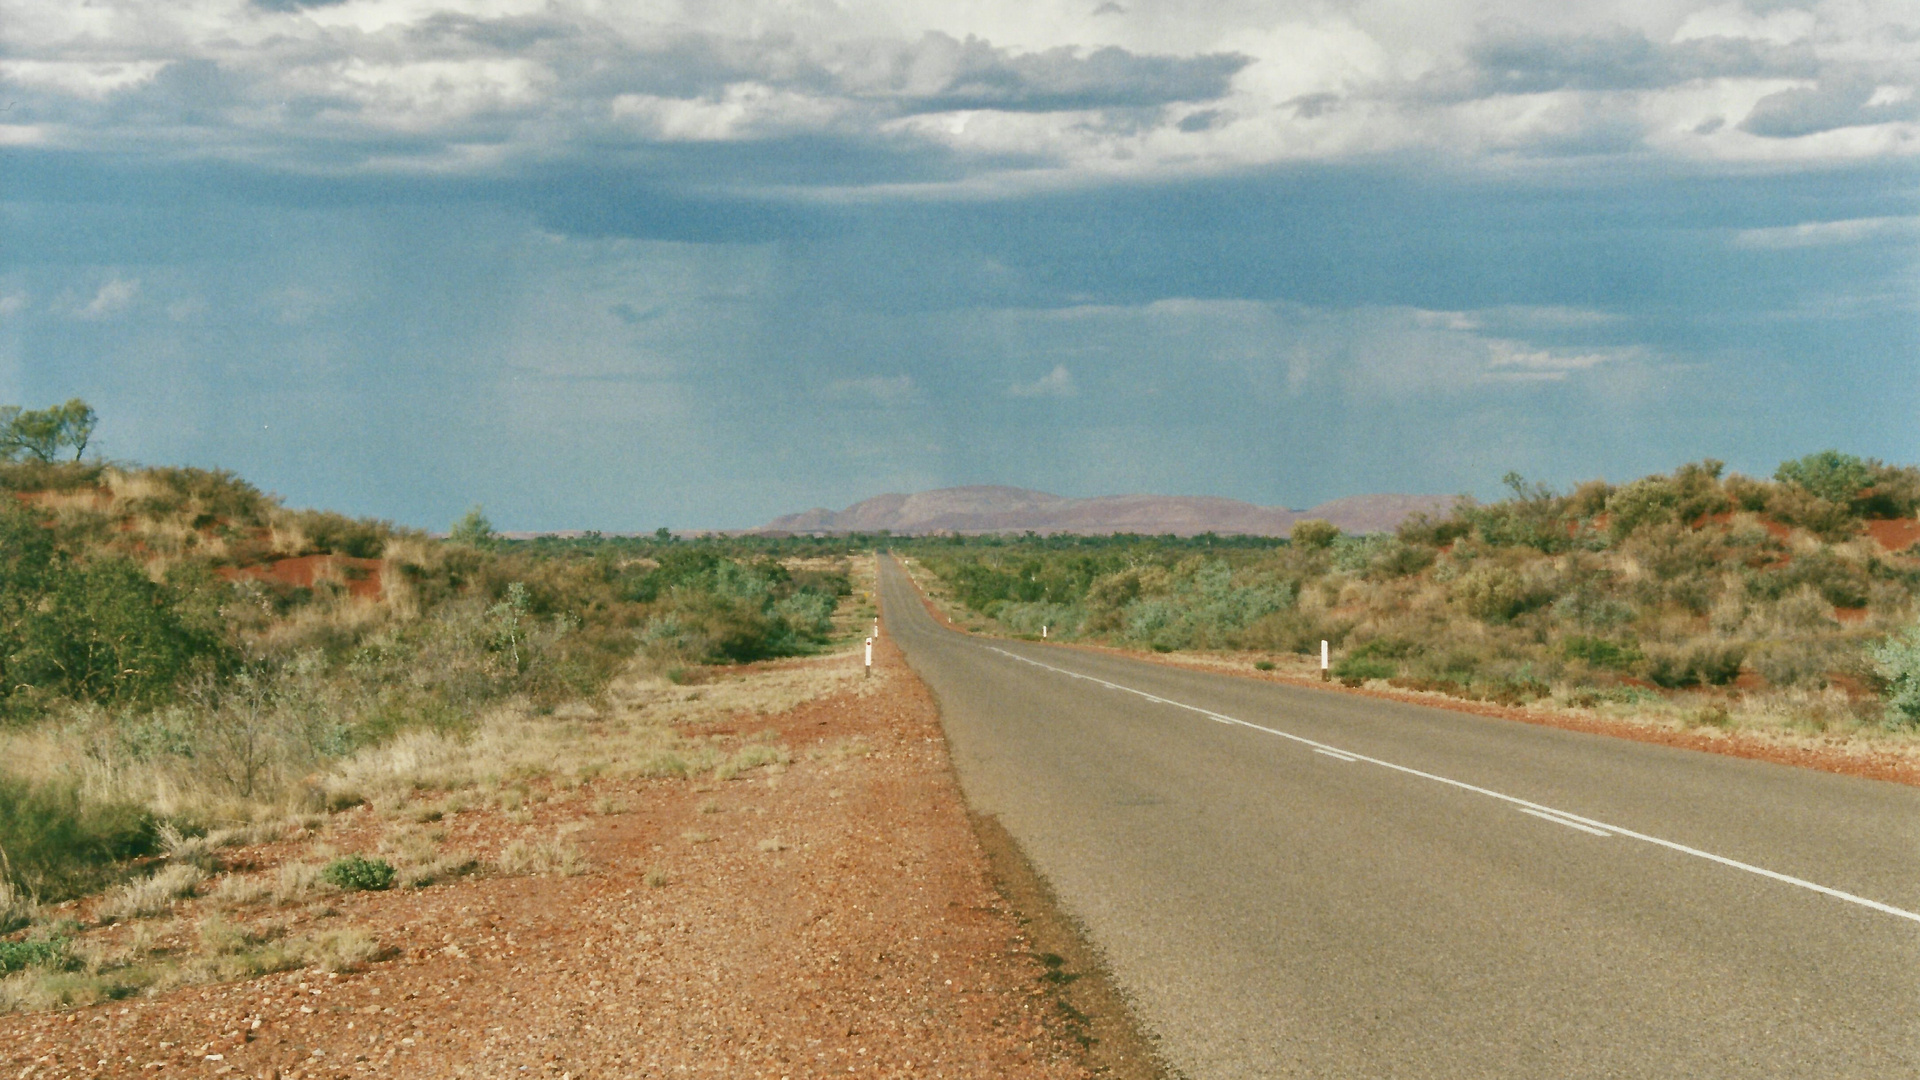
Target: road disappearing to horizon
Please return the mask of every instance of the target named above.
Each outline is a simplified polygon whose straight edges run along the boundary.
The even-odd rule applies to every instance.
[[[1057,645],[976,638],[937,625],[897,563],[880,558],[884,626],[938,698],[959,776],[973,809],[998,817],[1103,954],[1172,1067],[1188,1077],[1920,1077],[1920,789],[1300,687],[1198,672]]]

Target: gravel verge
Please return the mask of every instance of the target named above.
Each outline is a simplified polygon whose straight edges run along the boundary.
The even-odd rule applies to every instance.
[[[358,932],[376,943],[345,962],[63,1010],[0,1016],[0,1074],[29,1078],[156,1075],[280,1077],[816,1077],[850,1075],[980,1077],[1154,1076],[1150,1054],[1091,955],[1049,906],[1042,887],[990,825],[977,837],[953,776],[933,699],[883,638],[872,680],[828,680],[826,693],[775,713],[706,714],[690,707],[674,721],[687,736],[723,738],[748,729],[782,747],[786,761],[680,779],[606,778],[527,807],[459,810],[437,824],[494,869],[413,889],[335,894],[273,917],[306,933]],[[485,856],[520,837],[561,835],[581,860],[511,875]],[[193,899],[140,933],[186,937],[211,897]],[[363,807],[327,827],[334,844],[378,833],[378,813]],[[286,842],[240,853],[253,873],[301,855]],[[859,664],[848,653],[765,667],[769,673]]]

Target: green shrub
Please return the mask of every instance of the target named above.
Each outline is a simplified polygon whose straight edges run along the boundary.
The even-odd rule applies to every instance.
[[[1860,521],[1848,504],[1832,502],[1798,486],[1789,485],[1776,488],[1768,503],[1768,514],[1779,521],[1806,529],[1831,543],[1841,542],[1856,534]]]
[[[1419,573],[1433,565],[1437,556],[1435,549],[1422,545],[1396,542],[1374,557],[1369,563],[1368,571],[1371,576],[1387,578],[1404,577]]]
[[[1734,643],[1701,642],[1683,647],[1665,647],[1649,650],[1646,660],[1646,673],[1649,680],[1662,687],[1677,688],[1695,685],[1723,685],[1736,679],[1745,656],[1745,647]]]
[[[1398,667],[1390,660],[1376,656],[1362,655],[1356,652],[1344,656],[1334,663],[1330,670],[1333,677],[1352,685],[1371,679],[1392,679],[1398,672]]]
[[[322,876],[325,881],[342,889],[353,891],[372,891],[385,890],[393,884],[396,874],[395,868],[385,860],[369,859],[359,855],[351,855],[334,860],[323,869]]]
[[[1640,662],[1644,658],[1636,643],[1597,637],[1576,635],[1563,639],[1561,652],[1569,659],[1582,661],[1594,667],[1618,669],[1627,669]]]
[[[1643,526],[1668,522],[1674,519],[1680,500],[1680,493],[1668,479],[1662,476],[1650,476],[1636,481],[1612,492],[1606,503],[1609,530],[1616,540],[1625,538]]]
[[[50,937],[37,940],[15,941],[0,941],[0,974],[12,973],[30,967],[58,970],[64,970],[71,965],[70,942],[64,937]]]
[[[1472,532],[1472,522],[1456,513],[1437,519],[1423,512],[1419,512],[1406,519],[1396,530],[1396,537],[1405,544],[1438,548],[1443,547]]]
[[[1370,639],[1352,649],[1348,655],[1354,658],[1372,658],[1392,660],[1404,659],[1418,654],[1424,651],[1423,646],[1417,642],[1396,636],[1383,636]]]
[[[1291,542],[1297,547],[1307,550],[1323,550],[1331,546],[1342,534],[1338,527],[1327,521],[1320,519],[1307,519],[1293,523],[1289,534]]]
[[[1499,566],[1477,566],[1453,583],[1452,590],[1455,599],[1473,616],[1487,622],[1506,622],[1550,599],[1551,595],[1533,587],[1515,571]]]
[[[83,892],[103,882],[117,862],[155,852],[157,843],[156,823],[148,812],[132,803],[88,801],[72,786],[37,784],[0,774],[0,844],[13,885],[45,899],[60,899]]]
[[[1885,682],[1888,719],[1897,724],[1911,727],[1920,725],[1920,625],[1916,625],[1871,646],[1869,656],[1876,672]]]
[[[1874,481],[1874,469],[1863,459],[1831,449],[1779,465],[1774,477],[1775,481],[1796,486],[1829,503],[1842,506],[1846,505]]]

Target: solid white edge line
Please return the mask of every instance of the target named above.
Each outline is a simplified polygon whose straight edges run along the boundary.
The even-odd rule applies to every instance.
[[[1351,755],[1319,747],[1313,747],[1314,752],[1320,754],[1334,758],[1341,761],[1350,763],[1357,762],[1357,758]]]
[[[1520,812],[1570,828],[1600,837],[1611,837],[1611,833],[1556,815],[1526,807],[1518,807]]]
[[[1175,701],[1106,680],[1060,668],[993,646],[985,646],[988,650],[1037,667],[1201,715],[1220,723],[1250,728],[1317,749],[1329,751],[1395,771],[1425,779],[1582,824],[1780,882],[1920,924],[1920,914],[1908,910],[1665,839],[1560,810],[1472,784],[1350,751],[1285,731],[1246,721],[1182,702]]]

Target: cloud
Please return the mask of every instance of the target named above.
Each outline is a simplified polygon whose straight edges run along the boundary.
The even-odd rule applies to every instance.
[[[1015,53],[970,35],[964,41],[936,31],[909,47],[878,48],[855,64],[842,63],[847,88],[857,94],[890,96],[920,111],[985,110],[1031,112],[1150,107],[1179,102],[1215,100],[1225,94],[1234,75],[1252,61],[1250,57],[1229,53],[1184,57],[1136,54],[1114,46],[1090,51],[1065,46],[1036,53]],[[873,73],[863,80],[854,73]]]
[[[1428,10],[1292,7],[1149,12],[1092,0],[1072,10],[1014,4],[808,7],[758,0],[719,5],[602,6],[472,3],[456,13],[425,3],[253,0],[245,4],[42,6],[0,28],[0,93],[20,96],[20,121],[0,128],[0,144],[115,161],[221,160],[243,169],[306,176],[405,175],[504,181],[606,170],[660,195],[750,201],[1007,194],[1139,180],[1225,175],[1297,162],[1445,161],[1502,173],[1521,159],[1666,156],[1703,169],[1726,159],[1819,161],[1908,157],[1919,144],[1911,44],[1893,14],[1832,4],[1754,13],[1740,5],[1555,13],[1504,0],[1490,9],[1444,0]],[[1806,133],[1881,126],[1876,136],[1783,144]]]
[[[1793,225],[1740,230],[1733,235],[1733,243],[1736,247],[1763,250],[1777,250],[1853,244],[1880,239],[1920,238],[1920,216],[1882,216],[1875,217],[1801,223]]]
[[[95,321],[107,319],[130,307],[139,294],[139,281],[115,277],[103,284],[88,303],[78,309],[76,313],[80,318]]]
[[[1494,380],[1563,381],[1572,374],[1610,363],[1636,358],[1640,350],[1626,348],[1576,352],[1547,348],[1533,348],[1518,342],[1494,339],[1486,341],[1486,372]]]
[[[1784,89],[1760,99],[1739,126],[1740,130],[1766,138],[1789,139],[1843,128],[1874,125],[1920,118],[1920,104],[1906,87],[1876,86],[1862,79],[1842,79],[1814,86]]]
[[[1466,68],[1437,78],[1429,85],[1469,98],[1500,94],[1532,94],[1563,90],[1604,91],[1656,89],[1706,79],[1813,77],[1821,67],[1812,47],[1741,38],[1711,37],[1659,44],[1641,33],[1622,27],[1580,34],[1548,34],[1517,27],[1500,28],[1466,47]]]
[[[117,93],[150,81],[168,64],[166,60],[45,60],[21,59],[0,61],[0,80],[19,88],[49,92],[90,101],[101,101]]]
[[[25,293],[13,293],[0,296],[0,318],[9,318],[25,310],[28,300]]]
[[[1024,398],[1037,398],[1041,397],[1068,398],[1076,396],[1078,391],[1071,374],[1065,365],[1056,365],[1049,373],[1030,383],[1016,383],[1007,390],[1009,396]]]

